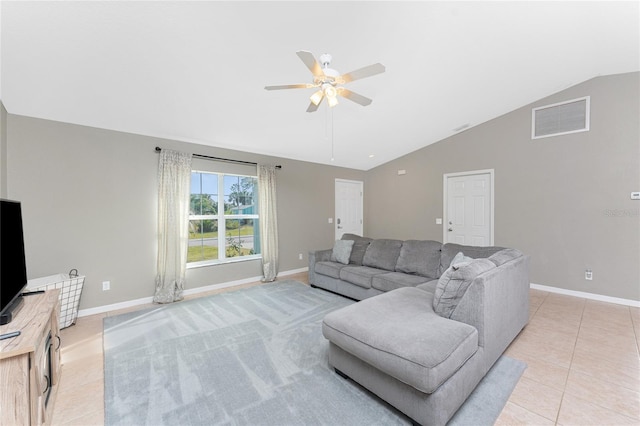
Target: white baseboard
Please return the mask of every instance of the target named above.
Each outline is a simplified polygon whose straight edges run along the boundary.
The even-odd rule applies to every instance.
[[[146,304],[153,303],[153,297],[142,298],[123,302],[91,308],[79,310],[78,317],[82,317],[113,311]],[[194,288],[185,290],[183,295],[191,295],[210,291],[225,288],[246,284],[262,280],[262,276],[257,276],[244,279]],[[279,272],[277,277],[284,277],[308,271],[308,267]]]
[[[304,268],[300,268],[293,270],[286,271],[278,273],[278,276],[287,276],[296,274],[309,271],[308,270],[308,267],[302,267]]]
[[[151,303],[153,302],[153,297],[142,298],[118,303],[91,308],[86,309],[82,309],[78,311],[78,318],[93,315],[127,308]]]
[[[530,283],[530,288],[543,291],[567,295],[577,297],[593,300],[617,304],[635,307],[640,307],[640,301],[613,297],[590,293],[565,289],[532,283]]]

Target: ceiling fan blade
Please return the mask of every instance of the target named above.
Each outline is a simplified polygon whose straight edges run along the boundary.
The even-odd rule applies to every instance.
[[[341,84],[347,83],[356,80],[368,77],[379,74],[385,72],[385,66],[379,63],[377,63],[356,70],[343,75],[338,78],[338,82]]]
[[[299,57],[309,69],[315,77],[321,77],[325,75],[320,65],[315,58],[311,52],[305,51],[299,51],[295,53],[299,56]]]
[[[299,84],[283,85],[265,86],[266,91],[267,90],[274,90],[291,89],[306,88],[310,88],[315,87],[313,84],[309,83],[305,84]]]
[[[317,105],[312,102],[311,101],[306,111],[307,112],[315,112],[318,108],[320,104],[320,103]]]
[[[356,93],[348,89],[341,87],[337,88],[337,93],[341,96],[361,105],[366,106],[372,103],[372,99],[366,97]]]

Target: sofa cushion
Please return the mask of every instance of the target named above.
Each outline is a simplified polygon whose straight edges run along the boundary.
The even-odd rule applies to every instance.
[[[413,287],[431,280],[428,278],[417,275],[413,275],[397,272],[389,272],[373,276],[372,281],[372,287],[379,290],[387,292],[402,287]]]
[[[395,269],[398,272],[418,275],[435,278],[439,276],[439,269],[441,254],[441,249],[442,245],[440,242],[427,240],[407,240],[402,243],[400,252]]]
[[[359,302],[340,309],[326,315],[323,321],[323,334],[328,340],[372,366],[424,393],[432,393],[461,367],[478,350],[478,334],[475,328],[467,324],[443,318],[435,314],[432,307],[432,294],[416,288],[400,288]]]
[[[505,263],[512,260],[523,256],[522,252],[516,249],[504,249],[490,256],[488,259],[498,266],[500,266]]]
[[[372,284],[372,278],[376,275],[385,273],[386,271],[380,269],[363,266],[346,266],[340,270],[340,279],[355,285],[365,288],[371,288]]]
[[[377,239],[372,241],[366,250],[363,260],[363,266],[365,266],[382,269],[389,271],[394,271],[403,241],[388,239]]]
[[[363,237],[353,234],[347,233],[342,236],[342,240],[353,240],[354,244],[352,249],[349,263],[360,266],[362,263],[366,250],[369,245],[373,240],[371,238]]]
[[[469,287],[473,280],[479,275],[487,271],[496,267],[494,263],[487,259],[475,259],[469,263],[461,264],[457,267],[453,265],[445,271],[438,281],[435,290],[433,301],[433,309],[439,315],[445,318],[450,318],[453,312]]]
[[[316,262],[314,267],[314,271],[319,274],[327,276],[338,279],[340,278],[340,270],[347,265],[336,262],[326,261]]]
[[[345,265],[349,263],[351,253],[354,242],[353,240],[336,240],[333,248],[331,257],[331,261],[341,263]]]
[[[503,247],[489,246],[468,246],[451,243],[447,243],[442,246],[442,249],[440,262],[439,277],[450,265],[452,260],[457,253],[462,252],[464,255],[475,259],[480,258],[487,258],[499,251],[503,250]]]

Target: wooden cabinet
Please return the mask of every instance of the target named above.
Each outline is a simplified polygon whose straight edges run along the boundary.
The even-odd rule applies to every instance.
[[[16,331],[21,331],[20,336],[0,341],[0,425],[41,425],[50,423],[53,406],[61,372],[60,364],[59,297],[60,290],[50,290],[43,293],[24,296],[24,304],[11,322],[0,327],[0,334]]]

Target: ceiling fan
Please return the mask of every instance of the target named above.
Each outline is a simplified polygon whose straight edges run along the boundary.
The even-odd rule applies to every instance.
[[[341,96],[354,102],[364,106],[371,104],[371,99],[354,92],[341,86],[352,81],[372,76],[381,73],[385,71],[385,66],[379,63],[373,64],[342,75],[337,71],[329,67],[332,59],[331,55],[325,53],[320,56],[320,62],[317,61],[311,52],[305,51],[297,51],[297,55],[309,69],[313,75],[313,83],[292,84],[288,85],[265,86],[265,90],[273,90],[309,88],[314,88],[319,89],[310,96],[311,102],[306,112],[313,112],[317,110],[322,101],[326,96],[328,105],[332,107],[338,104],[337,96]]]

